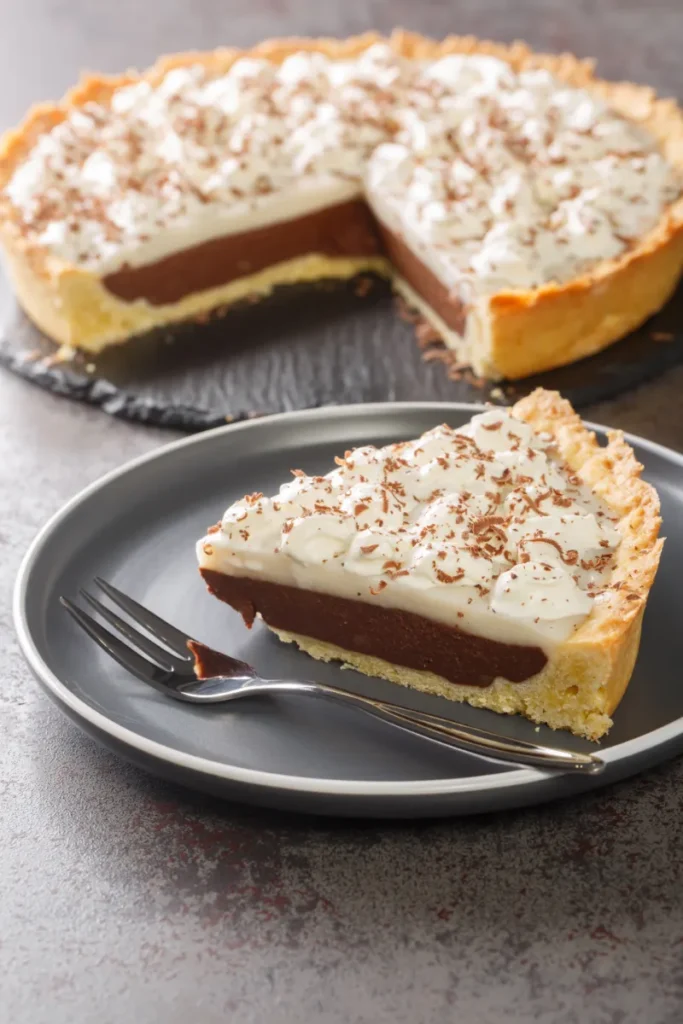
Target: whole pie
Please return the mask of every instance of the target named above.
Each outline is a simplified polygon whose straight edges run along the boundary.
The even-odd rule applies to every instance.
[[[494,408],[475,416],[465,427],[438,426],[416,440],[346,452],[326,476],[308,476],[300,469],[272,498],[256,492],[235,503],[197,545],[200,570],[211,592],[240,612],[250,627],[257,615],[285,641],[292,641],[315,658],[341,661],[363,673],[498,712],[513,713],[596,740],[605,733],[628,684],[637,655],[644,609],[661,554],[659,500],[653,488],[639,478],[642,468],[620,432],[610,432],[604,448],[557,393],[538,390],[509,409]]]
[[[532,53],[522,44],[507,46],[452,36],[439,43],[399,30],[386,40],[372,33],[344,41],[299,39],[270,41],[247,51],[224,49],[165,58],[144,74],[86,78],[57,105],[36,106],[19,129],[5,135],[0,153],[0,233],[15,291],[26,312],[51,339],[92,353],[155,328],[271,292],[275,286],[351,276],[370,270],[385,275],[461,360],[483,376],[516,378],[567,363],[597,351],[629,332],[660,308],[675,288],[683,266],[683,118],[674,101],[658,99],[648,87],[597,80],[588,61]]]

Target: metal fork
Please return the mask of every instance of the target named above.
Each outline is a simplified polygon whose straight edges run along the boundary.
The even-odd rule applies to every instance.
[[[505,737],[431,714],[404,708],[385,701],[363,696],[322,683],[264,679],[248,664],[212,650],[176,628],[103,579],[95,578],[96,585],[128,618],[124,618],[86,590],[79,591],[82,598],[116,631],[116,635],[67,597],[61,596],[59,601],[82,629],[113,658],[136,677],[169,697],[194,704],[209,704],[270,695],[302,695],[327,699],[361,710],[394,726],[452,747],[506,762],[595,776],[604,770],[605,763],[596,756]],[[199,657],[218,666],[221,673],[200,679],[195,670]],[[144,634],[131,623],[144,628]]]

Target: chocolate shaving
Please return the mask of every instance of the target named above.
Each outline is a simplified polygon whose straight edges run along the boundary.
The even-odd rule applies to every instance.
[[[357,278],[354,287],[354,292],[357,297],[364,298],[372,289],[374,285],[374,281],[371,277],[362,276]]]
[[[611,553],[600,555],[590,560],[580,560],[581,567],[586,571],[594,570],[599,572],[603,571],[606,566],[610,562],[612,557]]]
[[[493,515],[481,515],[470,524],[471,531],[476,535],[488,529],[493,528],[500,527],[506,523],[505,517]],[[504,529],[496,531],[504,534]]]
[[[426,321],[422,320],[416,324],[416,328],[415,332],[417,337],[419,348],[424,349],[437,343],[443,343],[440,334]]]
[[[559,543],[554,539],[543,536],[539,537],[528,537],[523,539],[522,544],[531,543],[544,543],[549,544],[557,550],[563,563],[567,565],[575,565],[578,560],[578,551],[571,549],[565,553]]]
[[[446,573],[437,567],[435,562],[433,564],[436,577],[441,583],[451,584],[456,583],[464,577],[465,573],[464,569],[458,569],[456,573],[452,575]]]
[[[395,301],[399,316],[403,321],[413,325],[418,323],[421,319],[420,314],[409,306],[405,299],[401,296],[395,296]]]

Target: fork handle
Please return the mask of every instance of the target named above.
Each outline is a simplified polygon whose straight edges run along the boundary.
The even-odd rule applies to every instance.
[[[354,707],[406,731],[434,740],[448,746],[485,756],[501,761],[533,766],[542,769],[591,775],[600,774],[605,768],[605,762],[594,754],[573,751],[500,736],[484,730],[469,726],[435,715],[401,707],[324,684],[289,681],[269,680],[262,684],[254,683],[245,688],[244,693],[269,693],[298,694],[333,700],[338,703]]]

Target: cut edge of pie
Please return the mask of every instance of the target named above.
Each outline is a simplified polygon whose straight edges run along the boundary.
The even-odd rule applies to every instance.
[[[615,259],[601,261],[585,273],[563,284],[550,283],[535,289],[500,292],[478,303],[472,311],[478,325],[467,358],[477,373],[492,378],[520,378],[574,361],[603,349],[641,324],[664,304],[675,289],[683,269],[683,196],[665,209],[659,223],[633,247]],[[395,273],[386,257],[335,258],[312,253],[165,305],[153,305],[144,300],[124,301],[108,290],[99,274],[59,260],[46,249],[23,238],[8,213],[9,200],[0,200],[0,233],[13,286],[23,308],[40,329],[57,342],[95,353],[107,346],[170,323],[196,317],[254,295],[268,295],[276,286],[329,278],[349,278],[363,271],[374,271],[392,279]],[[595,78],[592,62],[566,54],[536,54],[520,41],[508,45],[452,35],[440,42],[398,29],[387,40],[397,53],[406,57],[429,59],[456,53],[489,55],[508,62],[515,70],[543,68],[563,82],[592,91],[617,112],[648,130],[656,138],[667,161],[683,171],[683,113],[673,99],[660,99],[650,87]],[[267,41],[247,50],[229,48],[179,54],[163,58],[142,75],[132,72],[119,76],[87,76],[58,103],[35,106],[17,129],[7,132],[0,143],[0,190],[4,187],[39,137],[77,108],[91,101],[106,101],[116,89],[144,79],[155,85],[173,68],[200,64],[222,74],[239,58],[253,55],[279,63],[297,51],[318,51],[336,60],[356,55],[384,38],[376,33],[367,33],[347,40],[292,38]],[[423,303],[420,312],[443,334],[443,322]],[[410,293],[404,282],[397,280],[397,290]]]
[[[661,523],[659,498],[654,488],[641,479],[642,467],[620,431],[607,431],[608,444],[600,446],[594,433],[586,428],[570,403],[556,393],[539,389],[513,406],[511,413],[537,430],[551,435],[560,457],[619,518],[617,526],[622,538],[616,553],[610,587],[571,636],[557,645],[544,668],[525,682],[512,682],[499,677],[486,687],[460,685],[431,672],[411,669],[311,637],[268,626],[284,642],[293,642],[318,661],[338,661],[362,673],[452,700],[506,714],[520,714],[535,722],[597,741],[612,725],[611,717],[629,684],[638,652],[644,611],[659,563],[664,540],[658,538]]]

